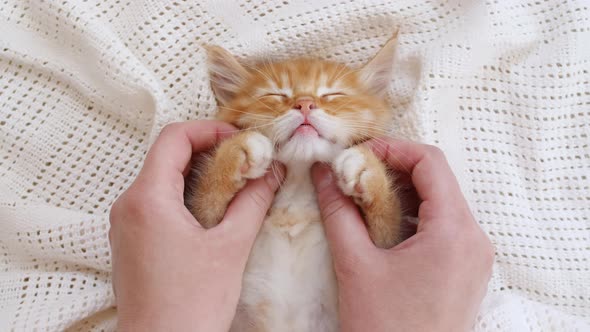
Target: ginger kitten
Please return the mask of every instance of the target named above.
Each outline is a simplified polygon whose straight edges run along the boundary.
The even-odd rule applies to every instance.
[[[212,227],[220,222],[230,201],[248,180],[264,175],[273,159],[283,163],[287,170],[285,179],[275,198],[256,240],[246,268],[240,302],[231,331],[338,331],[337,289],[330,253],[325,237],[315,193],[310,176],[310,168],[316,162],[331,163],[341,190],[355,200],[364,215],[371,238],[376,245],[383,248],[392,247],[400,241],[400,205],[385,167],[371,151],[356,144],[381,134],[383,125],[390,123],[390,112],[384,100],[391,76],[395,39],[391,39],[373,59],[360,69],[352,69],[342,64],[314,59],[297,59],[272,63],[261,63],[248,68],[221,47],[208,47],[212,87],[220,104],[218,118],[245,130],[221,143],[211,157],[205,160],[197,172],[197,179],[190,180],[186,203],[190,211],[204,227]]]

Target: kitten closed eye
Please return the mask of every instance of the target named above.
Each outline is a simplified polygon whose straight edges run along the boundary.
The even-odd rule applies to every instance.
[[[343,96],[348,96],[345,93],[341,92],[334,92],[332,93],[327,93],[320,96],[322,98],[338,97]]]
[[[272,93],[268,93],[270,94],[265,94],[259,97],[259,98],[272,97],[289,98],[286,94],[280,94]]]

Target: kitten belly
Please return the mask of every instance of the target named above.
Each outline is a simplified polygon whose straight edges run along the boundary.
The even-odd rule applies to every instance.
[[[257,238],[245,272],[242,293],[239,306],[231,331],[291,331],[295,332],[316,331],[338,331],[337,302],[337,288],[330,253],[318,212],[313,219],[307,219],[304,212],[300,213],[298,218],[288,216],[277,210],[267,218]]]

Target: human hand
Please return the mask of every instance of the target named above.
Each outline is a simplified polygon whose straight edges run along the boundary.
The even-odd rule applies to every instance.
[[[114,202],[110,216],[111,229],[109,233],[113,262],[113,280],[118,312],[118,331],[227,331],[234,316],[240,293],[244,268],[255,238],[279,184],[274,174],[250,181],[244,189],[238,193],[228,208],[223,220],[218,226],[205,231],[184,206],[184,175],[187,171],[192,154],[206,150],[235,130],[231,125],[215,121],[190,121],[166,126],[148,153],[143,167],[134,183]],[[282,169],[278,177],[283,176]]]
[[[340,192],[327,166],[315,165],[312,173],[327,237],[333,257],[339,292],[339,309],[342,331],[467,331],[472,325],[486,291],[494,258],[494,249],[489,240],[474,219],[464,198],[457,182],[442,152],[431,146],[390,139],[385,139],[368,143],[378,157],[412,182],[419,197],[417,233],[394,248],[387,250],[377,248],[371,241],[357,208],[351,200]]]

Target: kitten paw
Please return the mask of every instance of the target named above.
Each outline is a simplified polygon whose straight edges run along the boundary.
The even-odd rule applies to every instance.
[[[369,235],[378,248],[390,248],[400,242],[401,209],[399,200],[392,185],[392,178],[387,172],[386,166],[369,149],[362,146],[357,146],[344,150],[334,161],[332,166],[339,186],[343,193],[352,197],[356,204],[361,208],[366,222]]]
[[[247,135],[242,147],[243,156],[241,156],[242,160],[240,164],[239,172],[241,178],[252,179],[258,178],[264,175],[266,171],[272,162],[273,146],[270,140],[262,134],[256,132],[252,132]]]
[[[373,200],[373,196],[369,188],[369,184],[373,181],[377,174],[376,170],[371,166],[367,157],[361,148],[353,147],[345,150],[337,156],[333,163],[333,167],[337,180],[338,185],[344,194],[352,197],[357,204],[371,204]]]

